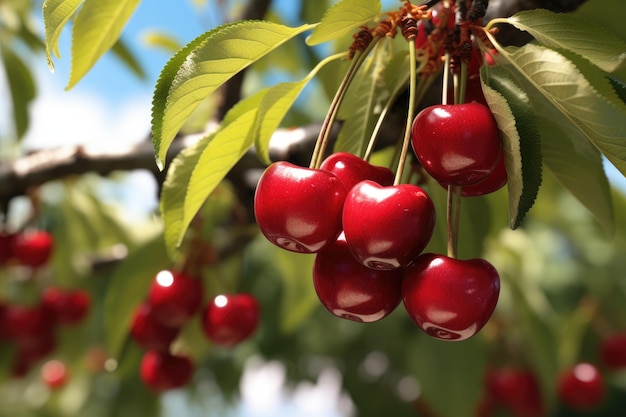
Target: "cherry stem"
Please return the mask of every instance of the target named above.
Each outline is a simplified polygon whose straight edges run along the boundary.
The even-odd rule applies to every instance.
[[[408,40],[409,50],[409,69],[410,73],[409,84],[409,99],[407,117],[401,151],[394,181],[394,185],[397,185],[401,183],[411,137],[412,123],[415,111],[416,99],[417,69],[415,47],[415,39]],[[424,83],[420,83],[422,87]]]
[[[447,192],[447,208],[446,212],[447,222],[447,255],[452,258],[456,258],[458,253],[458,243],[460,219],[460,211],[462,192],[462,186],[449,185]],[[461,62],[461,68],[460,81],[455,75],[455,100],[455,104],[459,104],[464,102],[467,76],[467,62]],[[450,72],[447,64],[444,68],[444,79],[446,79],[445,75]],[[443,92],[442,103],[447,96],[447,92]],[[444,89],[447,84],[446,82]]]
[[[358,70],[365,59],[380,38],[376,36],[364,51],[360,51],[352,61],[335,95],[324,120],[313,152],[310,164],[310,168],[318,168],[321,164],[329,139],[331,130],[337,115],[340,105],[344,98],[350,84],[354,78]]]

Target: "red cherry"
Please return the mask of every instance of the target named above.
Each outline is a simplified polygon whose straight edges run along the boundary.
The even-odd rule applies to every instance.
[[[320,169],[328,171],[333,173],[337,176],[348,191],[355,185],[364,180],[371,180],[383,186],[389,186],[393,184],[395,176],[391,170],[385,167],[375,166],[351,153],[339,152],[331,155],[322,162]]]
[[[145,385],[153,391],[158,393],[164,391],[181,387],[187,384],[191,379],[193,372],[193,365],[190,359],[185,356],[175,356],[165,352],[147,351],[143,357],[140,366],[140,376]]]
[[[345,200],[342,220],[346,240],[354,257],[365,266],[375,269],[395,269],[407,265],[421,253],[431,238],[435,222],[435,210],[431,199],[420,187],[409,184],[383,187],[372,181],[365,180],[352,188]]]
[[[228,347],[233,346],[251,337],[257,328],[259,323],[260,308],[255,298],[251,294],[242,293],[238,294],[217,295],[206,307],[202,315],[202,327],[205,334],[210,341],[217,345]]]
[[[53,330],[54,320],[45,307],[37,306],[9,305],[5,312],[5,318],[8,333],[11,339],[15,341],[18,346],[28,348],[35,346],[39,346],[46,337],[51,334]]]
[[[67,383],[68,379],[68,371],[64,363],[58,360],[50,360],[43,365],[41,369],[40,374],[42,382],[52,389],[58,389],[62,387]]]
[[[594,365],[587,363],[580,363],[563,371],[559,376],[557,386],[557,392],[559,397],[564,404],[574,410],[581,411],[590,411],[599,407],[603,401],[604,395],[604,380],[598,369]]]
[[[319,299],[325,308],[335,316],[359,322],[372,322],[377,321],[390,314],[401,301],[402,269],[388,270],[375,270],[364,266],[353,257],[342,234],[337,241],[317,254],[314,262],[313,273],[314,286]]]
[[[545,411],[542,396],[538,382],[533,372],[526,369],[501,368],[499,369],[490,369],[486,375],[486,383],[487,395],[494,399],[497,403],[503,406],[508,410],[516,417],[540,417],[545,415]]]
[[[176,338],[180,332],[180,328],[166,326],[154,318],[152,305],[142,304],[135,311],[131,327],[131,336],[138,345],[147,350],[153,350],[163,352],[168,352],[171,344]]]
[[[54,287],[50,287],[43,291],[41,303],[53,314],[55,320],[59,323],[65,325],[74,325],[80,323],[86,316],[89,311],[91,303],[91,296],[89,292],[80,289],[67,291]]]
[[[478,183],[471,185],[462,187],[461,194],[466,197],[470,197],[487,195],[500,189],[506,184],[508,179],[505,164],[504,155],[503,153],[495,169],[483,180]],[[445,189],[448,185],[441,184]]]
[[[54,242],[53,236],[46,231],[40,230],[38,231],[31,231],[18,234],[13,241],[13,255],[21,265],[35,267],[39,267],[47,263],[52,253]]]
[[[11,365],[11,374],[15,377],[22,377],[26,375],[38,361],[53,353],[56,347],[56,337],[52,331],[46,331],[28,340],[28,343],[25,344],[23,340],[16,342],[16,352]]]
[[[414,120],[412,128],[412,145],[419,162],[434,179],[444,184],[450,185],[465,186],[477,183],[486,178],[495,168],[501,156],[502,146],[497,125],[489,108],[482,104],[475,102],[462,104],[430,106],[421,111]]]
[[[603,364],[608,368],[614,370],[618,370],[626,368],[626,332],[620,332],[607,336],[602,342],[600,348],[600,354]]]
[[[432,337],[445,340],[461,341],[469,338],[478,332],[490,318],[496,306],[499,295],[500,281],[498,273],[490,263],[482,259],[460,260],[441,255],[427,253],[419,256],[405,271],[402,293],[405,307],[414,323]]]
[[[154,318],[166,326],[175,327],[180,327],[187,323],[191,318],[200,308],[203,298],[203,288],[201,280],[184,274],[167,270],[163,270],[156,275],[149,290],[147,298],[147,302],[153,309]]]
[[[0,232],[0,267],[6,264],[14,258],[13,247],[15,239],[17,235],[12,233]]]
[[[335,241],[341,230],[341,213],[346,193],[346,189],[338,178],[332,173],[324,170],[304,168],[285,162],[276,162],[268,167],[263,174],[257,186],[254,203],[255,216],[262,233],[270,242],[286,250],[303,253],[314,253]]]

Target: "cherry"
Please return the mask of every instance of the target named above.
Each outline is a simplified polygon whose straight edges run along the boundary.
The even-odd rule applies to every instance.
[[[346,198],[343,211],[343,225],[346,240],[354,257],[365,266],[375,269],[395,269],[407,265],[421,253],[431,238],[435,222],[435,211],[432,201],[426,192],[416,185],[404,184],[384,187],[372,181],[366,180],[353,187]]]
[[[507,182],[507,175],[504,158],[504,154],[503,153],[495,169],[483,180],[478,183],[471,185],[462,187],[461,194],[467,197],[482,196],[496,191],[503,187]],[[440,184],[446,188],[448,187],[444,184]]]
[[[22,377],[26,375],[38,361],[53,353],[57,345],[54,333],[50,331],[46,331],[28,340],[27,344],[22,340],[17,342],[15,356],[11,365],[11,374],[16,377]]]
[[[52,253],[54,242],[53,236],[46,231],[40,230],[35,231],[30,231],[18,234],[13,241],[13,255],[21,265],[35,267],[39,267],[47,263]]]
[[[266,238],[275,245],[290,251],[304,253],[314,253],[336,240],[341,230],[341,212],[346,194],[346,190],[338,177],[332,173],[324,170],[304,168],[285,162],[276,162],[269,166],[263,174],[257,186],[254,202],[254,212],[259,227]]]
[[[401,301],[402,269],[388,270],[375,270],[364,266],[353,257],[342,233],[337,241],[317,254],[314,262],[313,273],[314,286],[319,299],[325,308],[335,316],[359,322],[371,322],[378,321],[392,312]]]
[[[54,287],[49,287],[43,292],[41,300],[43,306],[51,312],[57,322],[64,325],[74,325],[80,323],[86,316],[89,311],[91,303],[91,294],[85,290],[80,289],[67,291]]]
[[[583,362],[566,369],[559,375],[557,385],[557,392],[559,397],[564,404],[570,408],[577,411],[590,411],[595,409],[600,406],[603,400],[605,387],[603,378],[598,369],[592,364]]]
[[[155,392],[160,392],[181,387],[187,384],[191,379],[193,372],[193,365],[190,359],[185,356],[175,356],[165,352],[151,351],[146,352],[143,357],[140,366],[140,376],[145,385]]]
[[[202,328],[207,338],[215,344],[220,346],[231,347],[251,337],[257,328],[259,323],[260,308],[256,300],[252,295],[245,293],[238,294],[225,294],[216,296],[205,308],[202,315]]]
[[[604,365],[608,368],[613,370],[617,370],[626,368],[626,332],[619,332],[610,335],[603,340],[600,346],[600,356]]]
[[[441,183],[448,185],[465,186],[477,183],[484,179],[493,171],[501,157],[502,147],[497,125],[489,108],[477,102],[471,102],[463,104],[431,106],[424,109],[415,117],[412,128],[412,145],[419,162],[432,177]]]
[[[0,232],[0,266],[5,265],[14,258],[13,247],[15,239],[17,235],[12,233]]]
[[[385,167],[375,166],[351,153],[339,152],[331,155],[322,162],[320,169],[334,173],[340,180],[348,192],[356,184],[364,180],[371,180],[383,186],[389,186],[393,184],[395,176],[391,170]]]
[[[187,323],[191,318],[200,308],[203,298],[203,288],[201,280],[184,274],[167,270],[162,270],[156,275],[148,292],[147,301],[153,309],[154,318],[163,324],[170,327],[180,327]]]
[[[169,327],[163,324],[154,318],[153,311],[153,307],[145,303],[143,303],[135,310],[131,326],[131,336],[138,345],[147,350],[153,350],[163,352],[169,351],[171,343],[175,340],[181,329],[174,327]]]
[[[52,389],[57,389],[63,387],[67,383],[68,379],[68,371],[64,363],[58,360],[50,360],[43,365],[40,371],[40,374],[42,382]]]
[[[487,371],[485,385],[486,383],[487,396],[492,398],[498,404],[503,406],[508,410],[516,417],[540,417],[545,415],[545,410],[543,400],[538,382],[533,372],[527,369],[503,368],[498,369],[491,369]]]
[[[467,339],[477,333],[491,317],[499,298],[500,280],[497,271],[490,263],[482,259],[461,260],[431,253],[421,254],[406,270],[402,290],[404,306],[413,322],[429,335],[438,339],[459,341]]]
[[[20,347],[31,348],[47,344],[48,336],[52,334],[54,322],[53,318],[44,306],[40,306],[9,305],[5,312],[5,318],[8,334]]]

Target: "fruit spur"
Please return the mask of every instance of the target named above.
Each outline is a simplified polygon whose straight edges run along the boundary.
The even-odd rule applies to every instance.
[[[358,322],[375,322],[387,316],[401,303],[411,320],[428,335],[441,340],[460,341],[472,337],[488,322],[496,307],[500,290],[500,278],[495,268],[486,259],[459,259],[457,253],[461,197],[485,195],[500,189],[507,181],[501,135],[496,121],[482,94],[479,73],[483,63],[481,48],[471,28],[481,24],[486,1],[474,1],[469,7],[448,2],[414,5],[406,0],[397,11],[389,13],[372,28],[360,27],[348,52],[350,66],[331,103],[321,129],[308,167],[297,166],[287,161],[276,161],[267,167],[257,185],[254,202],[255,217],[261,232],[271,243],[285,250],[314,256],[313,284],[321,304],[334,316]],[[364,153],[359,155],[338,149],[328,152],[330,132],[351,83],[367,58],[382,52],[376,46],[380,41],[395,37],[399,32],[408,48],[408,64],[398,76],[407,78],[403,88],[408,90],[406,121],[402,134],[398,138],[389,166],[378,166],[370,162],[380,128],[389,108],[381,111]],[[426,252],[438,221],[446,223],[447,254]],[[418,107],[425,93],[442,72],[444,77],[440,104]],[[446,187],[448,195],[445,213],[438,213],[424,182]],[[448,88],[452,77],[454,90]]]

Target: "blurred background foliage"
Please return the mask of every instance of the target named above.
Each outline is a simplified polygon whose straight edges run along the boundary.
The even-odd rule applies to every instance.
[[[322,308],[311,285],[311,256],[286,253],[255,237],[256,229],[237,220],[249,207],[227,182],[216,190],[201,211],[202,225],[192,230],[217,250],[238,236],[250,236],[249,243],[210,264],[203,272],[207,300],[217,293],[247,291],[257,296],[262,308],[262,324],[253,339],[233,349],[215,348],[201,335],[197,319],[187,326],[175,347],[191,355],[197,365],[193,383],[185,389],[158,397],[144,388],[137,373],[142,351],[127,338],[131,312],[142,300],[156,271],[172,266],[162,242],[160,221],[157,212],[129,220],[123,201],[111,202],[105,190],[121,188],[124,172],[104,178],[92,174],[48,182],[37,190],[36,199],[15,198],[3,219],[11,227],[43,227],[54,235],[56,243],[52,262],[33,277],[29,271],[13,266],[0,269],[0,296],[5,302],[33,304],[43,287],[86,288],[93,296],[91,314],[78,328],[64,329],[53,356],[68,363],[71,377],[66,387],[53,392],[39,380],[38,367],[21,379],[9,375],[14,351],[10,344],[0,344],[0,416],[69,416],[246,415],[237,404],[242,397],[242,376],[256,364],[281,363],[285,386],[294,390],[304,382],[324,382],[330,369],[341,383],[342,396],[338,397],[335,415],[471,417],[483,393],[483,381],[487,367],[529,367],[538,377],[543,395],[553,416],[578,416],[558,403],[554,389],[558,371],[581,360],[599,364],[598,346],[605,334],[626,328],[626,198],[624,188],[614,188],[615,236],[607,236],[586,210],[546,172],[537,201],[520,230],[508,230],[506,190],[485,197],[464,199],[459,252],[462,258],[483,257],[494,263],[502,278],[502,291],[495,315],[479,335],[462,343],[446,343],[428,338],[412,324],[401,306],[379,323],[361,324],[335,318]],[[3,165],[22,155],[20,141],[29,124],[29,107],[38,91],[24,55],[35,53],[45,60],[42,35],[33,22],[41,16],[41,2],[26,0],[4,0],[0,2],[0,50],[7,83],[1,97],[13,111],[14,127],[1,140]],[[246,75],[245,92],[282,79],[301,79],[328,50],[317,51],[292,41],[253,67]],[[322,119],[337,85],[341,62],[328,65],[285,121],[286,126],[298,126]],[[597,23],[626,39],[626,3],[613,0],[588,0],[575,14]],[[597,416],[622,416],[626,406],[626,373],[603,369],[609,393]],[[210,14],[219,5],[225,18],[236,16],[242,2],[195,0],[199,14]],[[317,22],[331,1],[302,1],[299,21]],[[165,32],[152,36],[149,47],[174,48],[178,43]],[[424,184],[438,204],[438,213],[443,213],[443,189],[436,184]],[[445,252],[445,236],[439,228],[428,250]],[[267,19],[281,20],[280,13],[272,8]],[[132,68],[137,58],[129,56],[120,60]],[[208,112],[204,109],[196,126],[204,126]],[[346,43],[323,48],[346,48]]]

